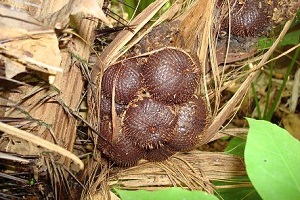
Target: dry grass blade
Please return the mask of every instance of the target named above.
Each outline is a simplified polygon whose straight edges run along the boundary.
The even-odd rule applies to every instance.
[[[34,135],[27,132],[14,127],[1,122],[0,123],[0,130],[6,133],[11,135],[22,139],[45,148],[54,152],[56,152],[73,160],[78,165],[80,169],[83,169],[84,165],[83,163],[77,156],[63,148],[48,141]]]
[[[4,159],[9,160],[20,162],[25,164],[29,164],[30,162],[29,160],[22,158],[20,158],[20,157],[8,154],[9,153],[0,152],[0,159]]]
[[[85,187],[81,195],[81,199],[94,199],[93,197],[98,193],[97,190],[101,189],[101,194],[102,198],[100,197],[99,199],[103,199],[103,197],[108,197],[110,189],[109,188],[106,179],[109,171],[106,165],[101,165],[100,162],[96,162],[90,161],[87,165],[86,169],[90,171],[85,171],[86,175],[88,176],[86,179]],[[99,173],[99,169],[100,171],[101,169],[100,174]]]
[[[207,131],[207,138],[205,138],[204,143],[210,141],[213,136],[227,119],[232,113],[231,111],[235,109],[235,107],[239,104],[241,99],[243,99],[244,96],[250,87],[250,85],[259,73],[261,68],[263,67],[271,55],[274,51],[279,42],[280,42],[288,30],[291,25],[293,20],[291,19],[285,24],[284,28],[274,43],[270,48],[264,55],[259,63],[254,67],[252,69],[250,73],[243,83],[241,85],[237,92],[234,95],[226,104],[226,105],[219,113],[215,118],[211,125]]]
[[[8,179],[13,180],[22,184],[27,184],[28,182],[28,180],[20,178],[13,176],[0,172],[0,177]]]
[[[300,69],[298,68],[295,74],[294,83],[292,90],[292,95],[290,101],[291,99],[290,104],[290,110],[291,112],[295,112],[296,108],[298,104],[299,94],[300,78]]]
[[[124,52],[120,52],[120,51],[133,37],[157,12],[167,1],[168,0],[158,0],[153,3],[146,8],[142,13],[135,17],[135,19],[128,25],[134,27],[133,29],[129,30],[125,30],[121,31],[115,39],[109,45],[102,53],[100,57],[104,65],[107,66],[111,63],[117,60],[117,58],[121,56]],[[97,65],[100,66],[102,65]]]
[[[227,180],[233,177],[242,176],[246,174],[244,165],[241,159],[237,157],[220,153],[193,151],[191,152],[174,156],[167,161],[160,163],[151,163],[147,162],[131,168],[122,170],[118,173],[112,175],[109,179],[110,185],[119,187],[125,189],[143,189],[152,190],[164,187],[180,186],[194,190],[205,190],[208,192],[212,193],[213,187],[208,180]]]

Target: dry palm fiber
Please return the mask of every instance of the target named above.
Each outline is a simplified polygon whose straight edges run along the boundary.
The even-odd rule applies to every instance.
[[[29,170],[29,175],[40,183],[33,185],[37,190],[36,196],[45,199],[62,198],[64,194],[70,194],[70,187],[69,183],[71,171],[77,171],[83,167],[83,162],[73,152],[77,129],[80,120],[78,116],[78,109],[82,99],[84,81],[82,73],[90,56],[90,44],[93,40],[93,29],[97,20],[90,20],[78,15],[75,22],[77,24],[79,37],[75,37],[76,33],[71,31],[62,33],[57,37],[54,28],[64,29],[68,22],[71,14],[87,11],[91,14],[98,9],[96,16],[107,21],[100,7],[96,1],[44,1],[40,2],[16,1],[3,1],[0,6],[1,12],[1,69],[5,73],[1,74],[0,101],[0,128],[1,132],[0,149],[6,151],[8,155],[12,152],[17,153],[22,156],[34,155],[37,160],[32,164],[34,170]],[[26,193],[20,184],[21,192],[8,191],[11,198],[19,196],[32,196],[31,192]],[[3,175],[10,180],[22,180],[13,174],[12,176]],[[11,170],[18,172],[22,166],[15,165]],[[92,3],[97,3],[92,9],[87,9]],[[3,170],[10,164],[5,163]],[[9,171],[1,171],[5,173],[12,173]],[[4,190],[3,196],[7,195]],[[73,159],[74,164],[70,165]]]

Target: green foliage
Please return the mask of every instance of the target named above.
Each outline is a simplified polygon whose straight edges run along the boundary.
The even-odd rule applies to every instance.
[[[128,19],[131,19],[140,13],[147,7],[156,0],[112,0],[112,3],[116,5],[118,5],[122,4],[122,7],[124,10],[128,15]],[[171,5],[170,1],[169,3],[168,1],[162,8],[159,13],[162,13],[166,11]],[[156,14],[153,18],[157,18],[159,15],[160,14]]]
[[[252,183],[263,199],[284,199],[295,200],[300,198],[300,175],[299,171],[300,161],[300,142],[294,138],[285,130],[269,122],[251,119],[247,119],[250,125],[245,151],[245,160],[247,173]]]
[[[264,113],[261,113],[262,108],[261,110],[259,103],[258,98],[256,94],[255,88],[253,84],[251,85],[255,103],[256,105],[258,116],[259,119],[263,119],[269,121],[270,121],[273,115],[280,100],[283,91],[286,85],[286,83],[291,74],[292,70],[294,67],[296,62],[299,57],[300,49],[298,48],[297,48],[289,65],[286,73],[285,74],[284,79],[274,100],[272,103],[270,109],[268,106],[270,102],[270,94],[272,90],[272,75],[274,71],[275,63],[275,61],[271,62],[269,65],[270,74],[268,86],[266,94],[266,102],[264,107]],[[279,43],[277,47],[286,47],[292,45],[294,46],[299,44],[300,42],[300,29],[298,28],[300,24],[300,10],[299,10],[291,26],[289,31]],[[269,49],[274,43],[277,37],[273,38],[261,37],[258,42],[258,47],[260,50]]]
[[[261,198],[254,188],[252,187],[251,187],[233,188],[235,187],[231,188],[229,188],[219,189],[218,191],[223,200],[241,200],[239,199],[248,200],[260,200]]]
[[[131,19],[134,14],[136,15],[140,13],[142,11],[149,5],[156,0],[124,0],[120,1],[114,0],[113,3],[123,2],[123,7],[124,11],[128,14],[129,19]]]
[[[274,112],[275,112],[276,107],[279,101],[283,91],[285,87],[289,77],[291,74],[292,70],[294,67],[297,60],[299,56],[300,50],[300,48],[297,48],[297,49],[289,66],[285,75],[282,83],[276,96],[274,101],[271,106],[271,107],[264,117],[265,120],[270,121],[272,117]]]
[[[258,114],[259,119],[263,119],[269,121],[270,121],[273,115],[280,100],[282,94],[284,90],[289,77],[290,77],[292,71],[295,66],[295,64],[299,58],[300,48],[297,48],[288,67],[287,71],[285,74],[283,81],[275,98],[272,102],[271,106],[269,109],[268,107],[270,99],[270,94],[272,90],[272,75],[274,71],[275,63],[273,62],[270,63],[269,68],[270,72],[267,92],[266,93],[266,101],[265,106],[264,113],[261,113],[262,108],[261,110],[258,99],[253,82],[251,86],[251,87]],[[278,47],[282,46],[293,45],[297,45],[300,41],[300,31],[298,28],[297,30],[290,32],[287,34],[285,36],[279,44]],[[263,49],[265,48],[269,48],[274,43],[275,39],[269,38],[261,38],[259,41],[259,48]],[[297,23],[299,24],[298,20]]]
[[[296,45],[300,43],[300,30],[296,28],[295,27],[299,26],[300,22],[300,10],[299,10],[290,28],[291,31],[288,32],[280,42],[278,45],[278,47],[280,47],[290,45]],[[273,38],[263,37],[259,39],[258,44],[258,48],[261,50],[265,49],[269,49],[273,44],[275,42],[276,38]]]
[[[228,144],[226,150],[225,148],[225,153],[238,156],[240,157],[244,157],[244,152],[246,141],[245,139],[237,138],[239,137],[236,137],[232,138]]]
[[[242,177],[240,177],[230,181],[231,182],[225,182],[217,181],[219,182],[214,182],[214,185],[219,186],[225,186],[228,188],[224,188],[218,189],[218,193],[221,197],[224,200],[236,200],[240,199],[247,200],[260,200],[261,198],[255,189],[251,184],[249,178],[246,176]],[[226,150],[225,148],[225,153],[228,154],[237,156],[242,158],[244,157],[244,153],[246,142],[246,140],[241,138],[235,137],[233,137],[228,144]]]
[[[296,65],[295,64],[297,60],[299,57],[300,52],[300,48],[297,48],[296,52],[295,52],[291,61],[284,76],[284,78],[282,84],[281,84],[276,96],[275,95],[275,99],[273,100],[270,108],[268,107],[270,99],[270,94],[272,90],[271,88],[272,84],[272,76],[274,67],[274,63],[271,63],[270,68],[270,75],[269,79],[268,88],[266,95],[266,101],[265,106],[264,113],[261,113],[262,108],[261,110],[259,103],[258,102],[258,98],[256,94],[255,88],[253,84],[251,86],[254,98],[255,103],[257,108],[258,114],[259,119],[263,119],[269,121],[270,121],[275,111],[280,100],[282,94],[285,88],[287,82],[290,76],[293,69]]]
[[[297,31],[290,32],[285,35],[283,39],[279,42],[278,47],[280,47],[290,45],[297,45],[300,41],[300,30],[295,30]],[[267,49],[269,49],[274,43],[276,39],[277,38],[271,38],[263,37],[259,39],[258,44],[260,50]]]
[[[200,191],[190,191],[179,188],[174,187],[172,188],[153,191],[138,190],[138,191],[121,190],[115,189],[117,193],[118,193],[122,200],[174,200],[186,200],[184,199],[193,200],[200,200],[198,199],[205,200],[218,200],[218,198],[210,194]]]

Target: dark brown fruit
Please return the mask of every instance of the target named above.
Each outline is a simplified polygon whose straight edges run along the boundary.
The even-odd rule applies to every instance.
[[[112,94],[113,85],[115,82],[115,101],[120,104],[128,104],[136,96],[138,91],[142,86],[142,77],[140,73],[140,65],[139,60],[135,58],[125,60],[121,61],[113,65],[108,67],[108,69],[104,72],[102,82],[102,89],[103,93],[106,97],[111,98]]]
[[[231,34],[237,36],[243,37],[254,36],[259,36],[265,34],[271,27],[271,22],[273,14],[273,10],[275,6],[275,2],[269,1],[266,4],[266,0],[247,0],[243,2],[245,3],[240,3],[236,1],[231,1],[231,9],[230,18],[228,13],[222,24],[220,29],[228,33],[229,31],[229,19],[231,18]],[[222,4],[227,5],[227,0],[219,0],[217,4],[221,7]],[[228,6],[224,6],[225,10]]]
[[[154,99],[171,103],[178,103],[187,101],[193,94],[198,84],[200,72],[199,67],[195,64],[190,56],[183,51],[178,49],[170,48],[166,48],[150,55],[146,64],[142,68],[142,72],[144,76],[146,86]]]
[[[146,159],[149,161],[158,162],[163,161],[167,159],[176,153],[177,152],[171,149],[166,145],[157,149],[148,150],[145,156],[145,160]]]
[[[133,143],[142,148],[150,149],[157,148],[163,146],[165,142],[169,141],[172,136],[176,121],[176,116],[174,112],[171,107],[166,105],[162,103],[148,98],[143,99],[132,103],[126,111],[123,121],[123,130],[126,137],[130,139]]]
[[[129,139],[125,138],[123,134],[121,132],[116,140],[117,141],[112,141],[112,123],[109,117],[105,116],[107,117],[102,117],[101,123],[100,126],[100,133],[106,140],[99,138],[98,145],[99,149],[112,161],[117,165],[122,166],[130,166],[136,164],[140,159],[144,158],[145,152],[146,151],[142,149],[135,146]]]
[[[173,149],[177,151],[186,151],[191,150],[198,142],[199,144],[200,135],[205,128],[207,124],[208,114],[207,110],[206,105],[203,99],[195,96],[189,101],[178,106],[178,119],[174,133],[171,139],[169,140],[168,145]]]
[[[140,148],[139,148],[133,144],[132,143],[130,140],[123,136],[121,136],[111,148],[110,151],[109,156],[112,161],[117,165],[122,166],[131,166],[137,163],[140,159],[144,158],[145,152],[145,150]]]
[[[102,116],[105,115],[111,116],[112,102],[111,98],[105,97],[107,96],[102,95],[101,97],[100,110]],[[117,114],[118,115],[120,116],[125,110],[126,109],[126,105],[120,104],[119,104],[115,102],[115,106]]]

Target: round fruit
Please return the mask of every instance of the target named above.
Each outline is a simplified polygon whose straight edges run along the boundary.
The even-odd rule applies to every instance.
[[[151,149],[158,148],[164,145],[165,142],[169,141],[172,136],[176,121],[176,116],[172,107],[166,105],[162,103],[149,98],[144,98],[132,103],[127,109],[124,116],[122,125],[125,136],[131,140],[134,144],[142,148]]]
[[[194,96],[191,100],[178,106],[178,119],[174,133],[174,134],[169,141],[168,144],[171,148],[177,151],[184,151],[191,150],[198,143],[202,133],[207,124],[208,113],[205,102],[202,98]]]
[[[102,92],[106,97],[111,98],[112,96],[113,84],[115,87],[115,101],[120,104],[128,104],[136,96],[138,91],[142,86],[142,77],[140,73],[140,65],[139,60],[135,58],[130,58],[132,59],[123,60],[113,65],[108,67],[106,71],[104,72],[102,82]]]
[[[274,4],[273,2],[267,4],[266,0],[247,0],[242,3],[239,3],[235,1],[231,1],[231,7],[230,14],[228,14],[222,22],[221,29],[222,30],[228,33],[229,31],[229,24],[231,24],[231,28],[230,33],[233,35],[242,37],[255,36],[259,36],[265,34],[271,27],[271,22],[273,14]],[[227,0],[219,0],[217,4],[220,8],[222,4],[227,5]],[[229,19],[232,21],[229,23]]]
[[[100,137],[98,142],[98,146],[105,155],[115,164],[121,166],[130,166],[136,164],[140,159],[144,158],[145,152],[145,150],[137,147],[128,139],[124,137],[124,135],[120,132],[116,141],[112,141],[112,122],[110,118],[108,117],[103,117],[101,121],[100,128],[100,134],[101,134],[103,138]]]
[[[148,59],[146,64],[143,65],[142,69],[142,73],[144,77],[146,86],[154,99],[170,103],[178,103],[187,101],[193,94],[198,84],[200,72],[199,68],[188,54],[181,50],[172,48],[166,48],[150,55]]]

